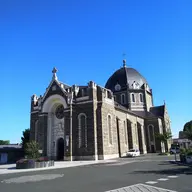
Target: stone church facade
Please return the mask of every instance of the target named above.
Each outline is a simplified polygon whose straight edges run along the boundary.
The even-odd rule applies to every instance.
[[[48,156],[50,159],[61,160],[94,160],[107,159],[124,156],[129,149],[139,149],[141,153],[162,152],[170,147],[171,140],[164,144],[154,138],[156,133],[162,133],[167,131],[171,131],[170,124],[170,120],[165,102],[162,106],[154,106],[153,101],[153,94],[145,78],[139,72],[132,68],[126,67],[126,61],[123,59],[123,66],[114,73],[108,80],[104,88],[91,81],[85,86],[79,86],[75,85],[71,86],[65,84],[58,80],[57,75],[57,69],[52,69],[53,77],[43,96],[39,96],[33,95],[31,99],[30,132],[30,139],[38,142],[42,151],[44,156]]]

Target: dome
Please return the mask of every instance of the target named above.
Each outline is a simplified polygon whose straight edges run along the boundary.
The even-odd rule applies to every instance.
[[[142,88],[143,84],[148,84],[145,78],[136,70],[132,68],[126,67],[124,64],[124,66],[115,72],[108,80],[105,86],[105,88],[110,89],[112,91],[118,91],[127,87],[127,86],[131,89],[138,89]]]

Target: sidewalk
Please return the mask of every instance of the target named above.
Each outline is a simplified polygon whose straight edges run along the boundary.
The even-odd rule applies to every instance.
[[[24,172],[41,171],[45,170],[56,169],[72,167],[81,166],[89,165],[93,164],[110,163],[117,162],[117,160],[115,159],[111,159],[109,160],[105,160],[89,161],[71,161],[73,162],[67,161],[62,161],[58,162],[58,161],[55,162],[55,166],[42,168],[26,169],[16,169],[16,164],[2,165],[0,165],[0,175],[3,174],[19,173]]]

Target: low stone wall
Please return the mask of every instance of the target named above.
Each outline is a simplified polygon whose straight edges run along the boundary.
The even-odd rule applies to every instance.
[[[17,162],[16,165],[16,169],[27,169],[36,168],[40,168],[54,166],[54,160],[46,161],[37,162],[35,161],[29,160],[31,161],[21,162]]]

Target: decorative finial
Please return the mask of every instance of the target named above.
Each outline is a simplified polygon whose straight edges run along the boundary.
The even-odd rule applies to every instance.
[[[52,71],[53,75],[53,79],[57,80],[57,75],[56,74],[58,70],[54,67]]]
[[[126,67],[126,59],[125,58],[126,54],[124,52],[123,55],[123,67]]]
[[[166,105],[165,99],[164,101],[164,105]]]
[[[123,67],[126,67],[126,59],[123,59]]]

